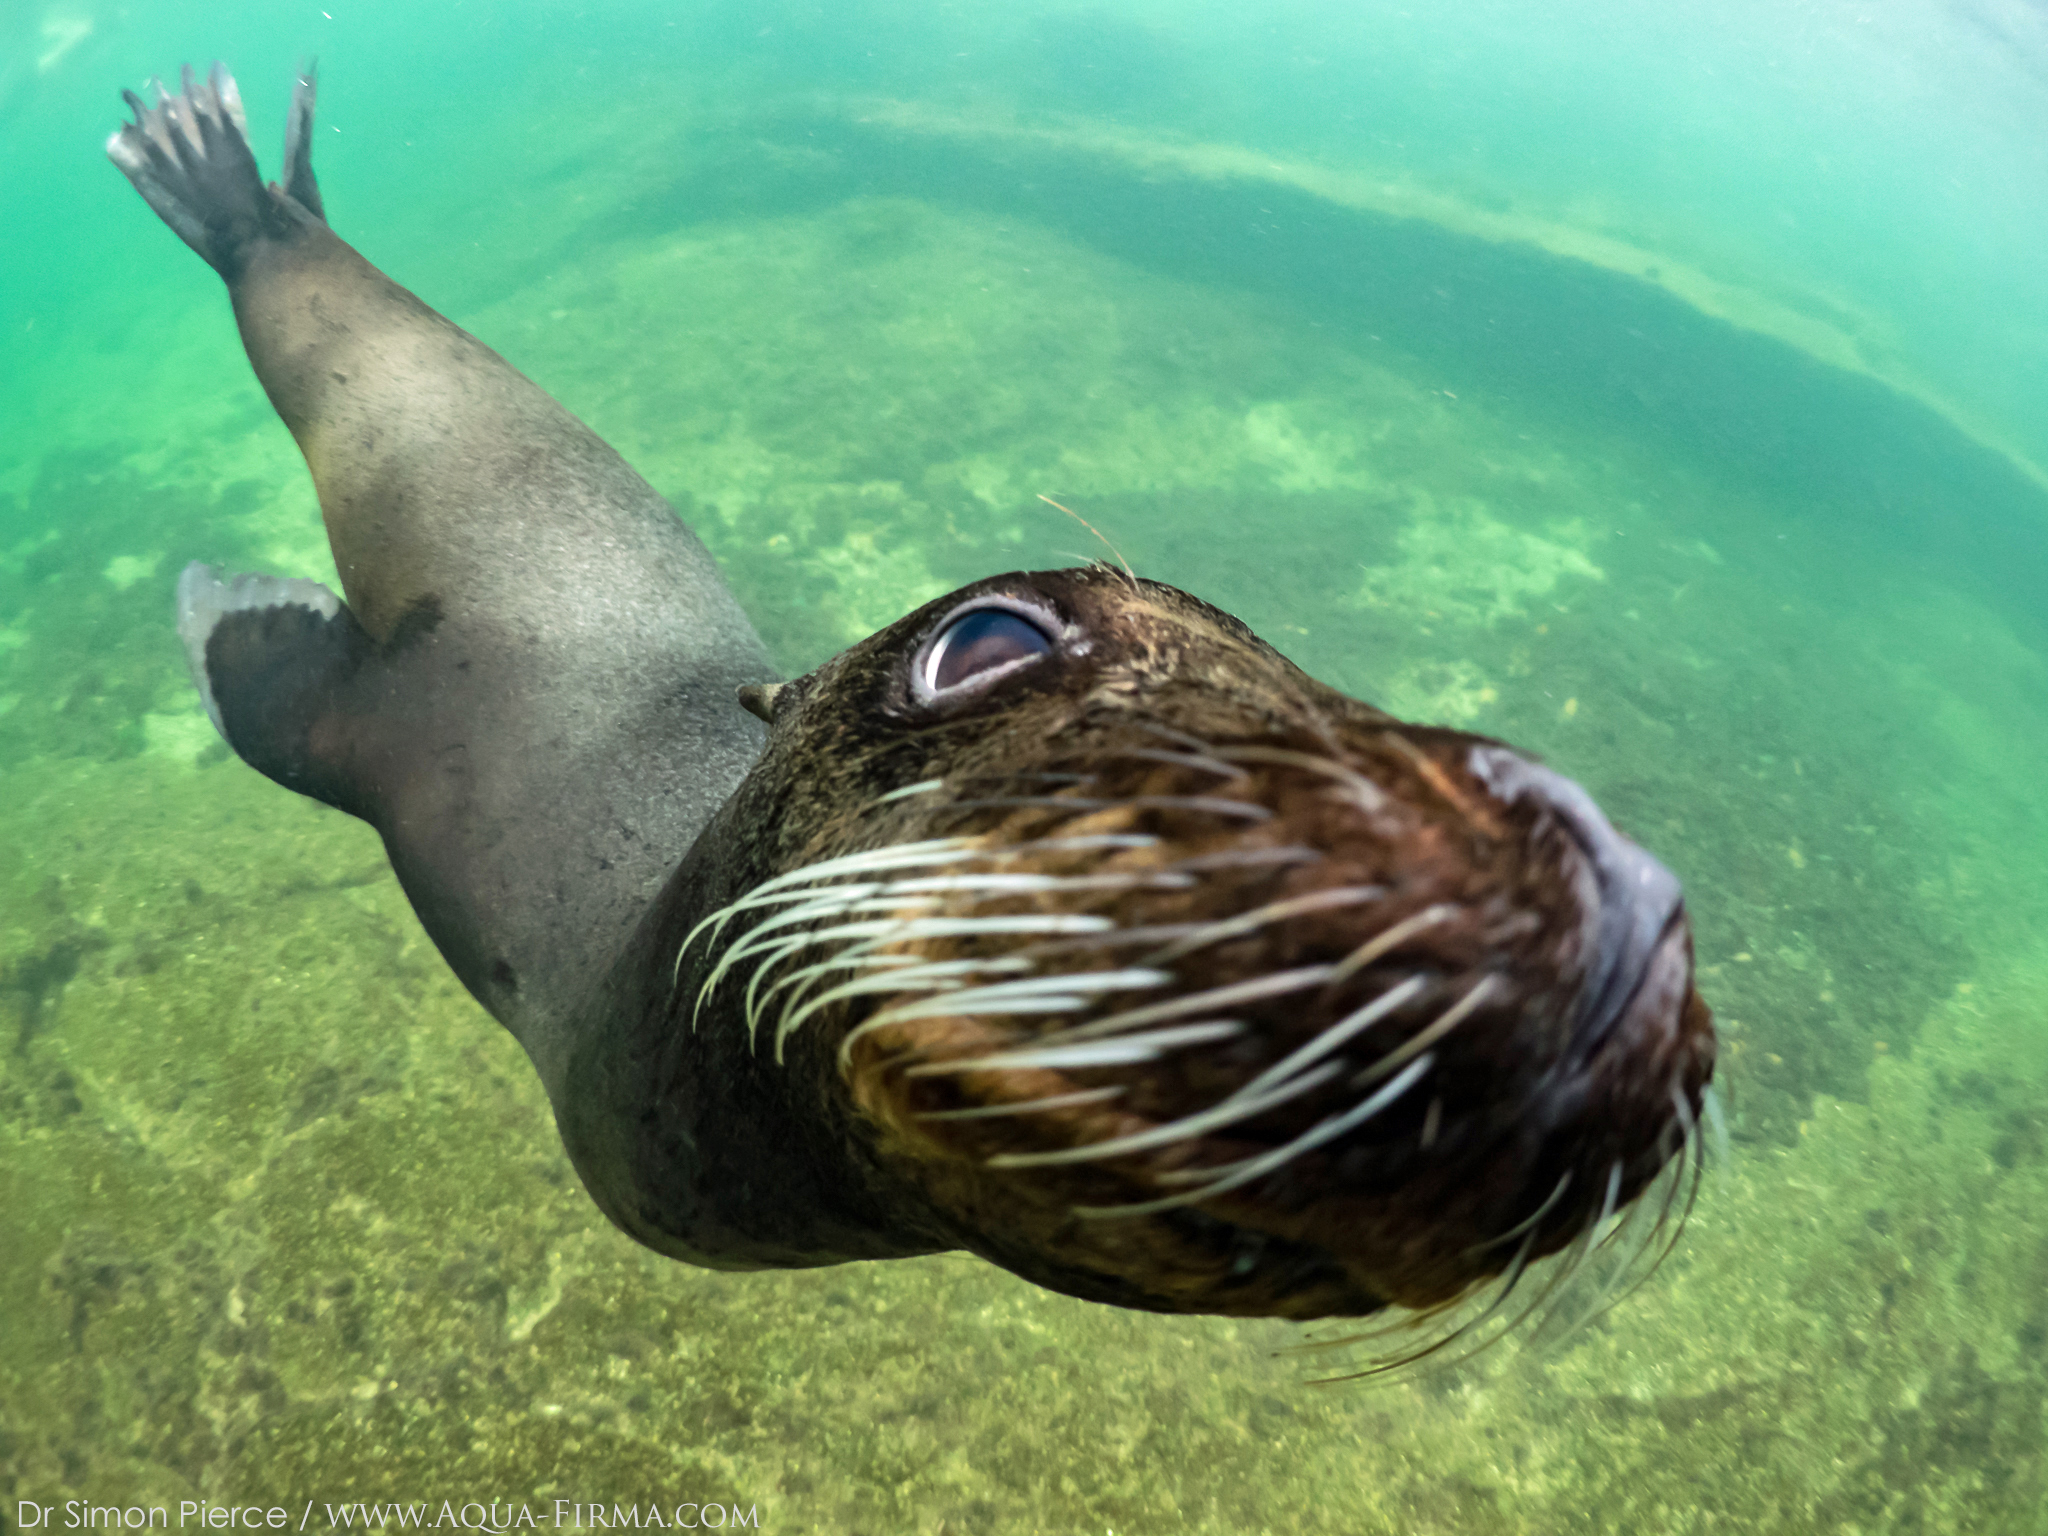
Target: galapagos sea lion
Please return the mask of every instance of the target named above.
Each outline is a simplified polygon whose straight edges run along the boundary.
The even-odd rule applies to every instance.
[[[309,159],[314,80],[294,91],[283,185],[262,184],[233,80],[221,69],[143,104],[107,148],[155,211],[225,278],[249,358],[312,469],[346,601],[314,583],[186,570],[178,623],[213,722],[247,763],[376,826],[422,923],[465,984],[528,1050],[585,1186],[617,1225],[660,1252],[714,1268],[792,1267],[966,1248],[1054,1290],[1135,1308],[1305,1318],[1439,1307],[1542,1256],[1584,1245],[1692,1149],[1715,1049],[1678,884],[1567,779],[1495,740],[1402,722],[1310,679],[1230,616],[1174,588],[1103,568],[999,575],[927,604],[803,678],[783,683],[699,540],[614,452],[502,359],[385,277],[329,230]]]

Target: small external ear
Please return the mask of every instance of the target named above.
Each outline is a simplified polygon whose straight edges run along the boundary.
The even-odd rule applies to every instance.
[[[781,683],[741,685],[736,691],[738,700],[742,707],[765,723],[772,723],[776,696],[788,685]]]

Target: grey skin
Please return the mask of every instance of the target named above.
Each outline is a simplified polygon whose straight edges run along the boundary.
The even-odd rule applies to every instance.
[[[310,73],[294,91],[283,188],[261,183],[232,78],[221,68],[146,108],[109,140],[108,153],[165,221],[225,278],[248,358],[311,468],[347,606],[315,583],[187,570],[179,586],[180,629],[216,725],[243,757],[276,779],[370,820],[427,930],[467,987],[522,1043],[559,1108],[569,1048],[567,1025],[668,875],[759,754],[764,727],[736,702],[735,689],[776,677],[763,645],[698,538],[619,455],[502,358],[387,278],[327,228],[307,155],[315,92]]]

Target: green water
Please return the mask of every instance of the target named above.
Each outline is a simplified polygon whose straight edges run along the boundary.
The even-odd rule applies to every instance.
[[[147,1507],[203,1499],[303,1510],[357,1501],[720,1504],[782,1530],[890,1532],[2048,1532],[2048,408],[2048,28],[2035,8],[1548,5],[990,7],[61,4],[36,0],[0,16],[0,1529],[33,1528],[20,1501]],[[1285,1327],[1132,1315],[1050,1296],[966,1257],[787,1274],[712,1275],[654,1259],[605,1225],[575,1182],[524,1057],[445,972],[363,826],[284,792],[229,757],[196,707],[171,625],[170,584],[186,559],[333,580],[308,477],[242,359],[223,293],[99,155],[123,85],[216,54],[234,64],[271,167],[292,61],[317,50],[324,76],[317,158],[332,223],[375,262],[512,359],[620,449],[694,523],[785,667],[798,670],[959,581],[1100,552],[1043,494],[1080,510],[1136,567],[1228,607],[1322,678],[1406,714],[1497,734],[1550,756],[1687,880],[1706,993],[1722,1017],[1730,1145],[1677,1252],[1648,1285],[1580,1335],[1377,1391],[1313,1388]]]

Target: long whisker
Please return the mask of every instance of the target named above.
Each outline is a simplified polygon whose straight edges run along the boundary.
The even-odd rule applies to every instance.
[[[946,780],[941,777],[906,785],[885,793],[870,800],[860,807],[861,813],[886,805],[925,794],[941,791],[946,788]]]
[[[1049,1166],[1098,1160],[1148,1150],[1196,1137],[1218,1127],[1258,1115],[1298,1097],[1329,1080],[1337,1070],[1334,1064],[1308,1072],[1257,1099],[1222,1103],[1205,1110],[1147,1130],[1099,1142],[1040,1152],[998,1154],[988,1160],[987,1166],[998,1169]]]
[[[837,887],[823,896],[813,895],[807,903],[759,922],[736,943],[724,950],[697,993],[692,1012],[693,1028],[709,997],[738,963],[768,951],[775,952],[769,964],[818,942],[821,933],[837,936],[846,932],[848,924],[822,930],[809,925],[817,921],[863,911],[877,911],[893,915],[880,921],[885,928],[889,922],[905,920],[900,915],[906,907],[932,908],[941,904],[936,897],[913,902],[899,902],[887,899],[874,900],[863,893],[876,887]],[[875,923],[858,925],[873,932]],[[845,899],[849,890],[855,899]]]
[[[1386,1375],[1394,1371],[1404,1371],[1461,1343],[1467,1347],[1437,1362],[1433,1370],[1448,1369],[1473,1358],[1520,1331],[1529,1318],[1552,1307],[1576,1275],[1593,1247],[1598,1223],[1582,1229],[1563,1253],[1555,1256],[1539,1288],[1516,1313],[1480,1341],[1470,1342],[1477,1329],[1500,1309],[1522,1274],[1537,1235],[1533,1230],[1524,1239],[1502,1289],[1476,1318],[1449,1321],[1441,1334],[1409,1350],[1374,1360],[1359,1371],[1312,1381],[1308,1385],[1322,1386]],[[1333,1347],[1347,1343],[1371,1342],[1417,1326],[1454,1318],[1464,1302],[1456,1301],[1432,1314],[1396,1321],[1381,1329],[1365,1330],[1346,1339],[1331,1341]]]
[[[1231,763],[1252,762],[1294,767],[1332,779],[1352,791],[1361,809],[1371,813],[1381,811],[1387,803],[1385,792],[1355,769],[1331,759],[1288,749],[1245,744],[1214,748],[1214,756]]]
[[[1158,1175],[1158,1182],[1168,1184],[1201,1182],[1201,1187],[1185,1193],[1144,1202],[1104,1207],[1074,1207],[1074,1214],[1086,1218],[1147,1215],[1203,1201],[1272,1173],[1297,1157],[1355,1129],[1406,1093],[1432,1067],[1434,1058],[1425,1056],[1378,1092],[1342,1114],[1328,1117],[1282,1146],[1247,1160],[1205,1168],[1169,1171]]]
[[[955,809],[1005,809],[1039,807],[1078,812],[1111,809],[1148,810],[1184,810],[1261,821],[1272,819],[1274,812],[1257,803],[1212,796],[1139,795],[1120,798],[1032,796],[1000,796],[962,800],[951,803]]]
[[[1718,1092],[1710,1082],[1702,1091],[1702,1111],[1710,1134],[1713,1157],[1718,1168],[1724,1170],[1732,1165],[1732,1147],[1728,1128]]]
[[[1112,755],[1117,759],[1137,759],[1165,764],[1170,766],[1195,768],[1233,780],[1248,777],[1244,769],[1211,756],[1199,753],[1150,748],[1125,748]]]
[[[875,901],[886,907],[896,892],[917,899],[904,901],[905,906],[933,905],[927,893],[976,892],[989,895],[1117,888],[1125,884],[1184,889],[1188,876],[1173,870],[1117,871],[1081,876],[979,874],[904,880],[825,884],[822,880],[979,860],[998,864],[1030,854],[1136,850],[1154,846],[1158,839],[1146,834],[1098,834],[1026,842],[999,849],[984,849],[966,839],[935,839],[822,861],[765,882],[696,925],[678,950],[671,986],[678,984],[685,955],[699,933],[746,910],[779,905],[786,910],[757,923],[744,939],[723,954],[697,997],[694,1019],[710,994],[736,963],[762,953],[764,934],[855,910],[878,910]],[[843,931],[825,930],[815,935],[816,941],[848,937]]]
[[[771,965],[818,942],[888,933],[915,919],[902,915],[908,910],[937,908],[941,903],[937,897],[906,899],[864,897],[851,901],[841,900],[841,887],[804,905],[775,915],[759,923],[736,943],[725,950],[699,990],[693,1012],[693,1024],[711,995],[738,963],[772,951],[772,957],[760,963]],[[887,915],[861,922],[841,923],[822,929],[809,926],[816,921],[860,912],[879,912]]]
[[[1018,956],[1035,962],[1054,956],[1142,944],[1157,946],[1162,940],[1171,940],[1193,930],[1197,923],[1150,925],[1045,941],[1027,946],[1017,951]]]
[[[833,973],[852,970],[892,969],[898,972],[921,970],[924,963],[916,954],[889,951],[875,952],[852,947],[835,953],[828,959],[798,968],[779,977],[763,991],[762,984],[773,970],[773,965],[759,965],[749,979],[745,995],[743,1017],[750,1040],[757,1032],[761,1015],[778,994],[793,989],[798,995],[813,982]],[[966,962],[980,970],[978,962]]]
[[[1532,1214],[1498,1236],[1476,1245],[1467,1252],[1478,1253],[1497,1246],[1533,1230],[1556,1205],[1572,1182],[1572,1172],[1568,1168],[1553,1189]]]
[[[809,864],[763,881],[738,899],[712,913],[695,925],[679,947],[675,969],[679,975],[682,960],[700,933],[721,927],[737,914],[764,906],[811,899],[811,895],[788,895],[795,888],[822,886],[845,877],[954,864],[977,859],[999,864],[1031,855],[1139,850],[1156,846],[1160,839],[1150,834],[1108,833],[1031,840],[1000,847],[987,847],[977,838],[950,837],[887,845]]]
[[[1497,976],[1489,974],[1475,983],[1460,1000],[1415,1035],[1356,1075],[1352,1080],[1354,1086],[1362,1087],[1400,1068],[1406,1061],[1428,1049],[1491,997],[1501,983]]]
[[[1170,867],[1177,871],[1193,873],[1228,869],[1232,870],[1270,865],[1288,866],[1322,861],[1324,855],[1317,850],[1297,845],[1279,847],[1249,848],[1228,848],[1179,860]]]
[[[775,876],[751,888],[745,895],[706,916],[692,928],[678,948],[674,975],[679,978],[682,962],[698,936],[708,929],[716,933],[737,914],[772,902],[776,894],[791,887],[823,883],[841,876],[959,861],[983,855],[975,839],[952,837],[900,844],[826,860]]]
[[[851,1047],[860,1039],[878,1030],[922,1018],[1072,1012],[1086,1008],[1097,998],[1109,992],[1152,989],[1172,982],[1173,974],[1143,967],[1122,970],[1042,976],[993,983],[896,1005],[881,1010],[843,1037],[838,1055],[843,1068],[850,1062]],[[784,1022],[777,1044],[816,1008],[836,999],[828,992],[795,1019]]]
[[[1333,969],[1329,984],[1334,987],[1417,935],[1454,917],[1459,909],[1454,904],[1439,903],[1423,909],[1394,924],[1351,953]]]
[[[987,1070],[1072,1069],[1142,1064],[1158,1060],[1166,1051],[1224,1040],[1243,1033],[1245,1026],[1241,1021],[1219,1020],[1064,1046],[1025,1047],[965,1060],[924,1063],[908,1068],[908,1075],[917,1077],[959,1074]]]
[[[1425,1314],[1398,1319],[1382,1327],[1360,1331],[1347,1336],[1298,1346],[1281,1353],[1318,1353],[1357,1343],[1373,1343],[1408,1331],[1422,1334],[1415,1348],[1372,1361],[1365,1369],[1344,1375],[1309,1380],[1305,1385],[1326,1386],[1378,1376],[1407,1369],[1478,1334],[1505,1307],[1527,1271],[1535,1239],[1533,1233],[1522,1242],[1504,1273],[1484,1290]],[[1463,1352],[1439,1362],[1432,1370],[1448,1369],[1469,1359],[1511,1334],[1543,1300],[1541,1291],[1514,1318]],[[1485,1304],[1473,1315],[1462,1319],[1451,1316],[1484,1296]],[[1444,1330],[1433,1336],[1427,1330],[1434,1326]]]
[[[1151,963],[1165,963],[1181,958],[1194,951],[1290,918],[1317,911],[1368,904],[1385,896],[1385,888],[1377,885],[1329,888],[1274,902],[1206,925],[1187,937],[1168,946],[1151,958]]]
[[[1111,926],[1110,919],[1086,914],[1031,914],[1015,916],[969,917],[892,917],[840,924],[824,930],[803,930],[783,937],[759,964],[770,967],[815,942],[862,940],[875,944],[931,938],[976,937],[995,935],[1053,935],[1094,932]],[[698,1009],[718,979],[716,975],[700,995]],[[794,1026],[785,1024],[783,1034]]]
[[[1139,719],[1131,722],[1137,729],[1166,740],[1197,754],[1207,754],[1212,750],[1210,743],[1201,738],[1152,719]]]
[[[699,1005],[735,963],[761,952],[757,937],[771,930],[846,911],[892,911],[899,899],[964,893],[986,898],[1016,895],[1055,894],[1140,888],[1183,889],[1193,884],[1192,877],[1170,871],[1119,871],[1083,876],[986,873],[928,876],[889,882],[830,888],[829,896],[844,896],[844,905],[835,904],[824,894],[804,906],[758,925],[746,940],[725,955],[700,995]],[[756,1023],[758,990],[775,965],[795,950],[815,942],[808,933],[793,942],[778,939],[779,953],[756,967],[746,992],[746,1013],[750,1035]],[[791,983],[787,976],[770,989],[769,996]],[[931,906],[933,902],[904,900],[903,906]],[[797,973],[800,978],[815,974],[816,967]]]
[[[951,1110],[923,1112],[912,1117],[919,1120],[958,1121],[998,1118],[1108,1102],[1127,1092],[1125,1085],[1112,1085],[1050,1096],[1033,1100],[977,1106]]]
[[[801,986],[823,971],[853,969],[881,971],[879,975],[861,976],[832,988],[832,996],[837,999],[879,992],[893,993],[918,989],[933,991],[957,990],[972,978],[1027,969],[1005,960],[971,958],[948,961],[920,961],[917,956],[882,953],[866,953],[806,968],[782,979],[770,993],[793,981],[799,984],[799,994],[785,1006],[784,1019],[803,1006]],[[749,986],[746,1025],[751,1042],[769,998],[763,996],[757,1008],[753,992],[774,961],[759,966]],[[776,1039],[784,1038],[784,1031],[778,1026]],[[888,963],[900,958],[902,965]]]
[[[1341,1048],[1370,1026],[1408,1003],[1423,991],[1427,984],[1423,977],[1411,977],[1319,1033],[1316,1037],[1255,1077],[1234,1092],[1240,1095],[1255,1094],[1309,1066]]]
[[[1253,978],[1110,1015],[1060,1032],[1046,1042],[1089,1039],[1193,1014],[1213,1011],[1307,989],[1322,984],[1329,967],[1312,966]]]

